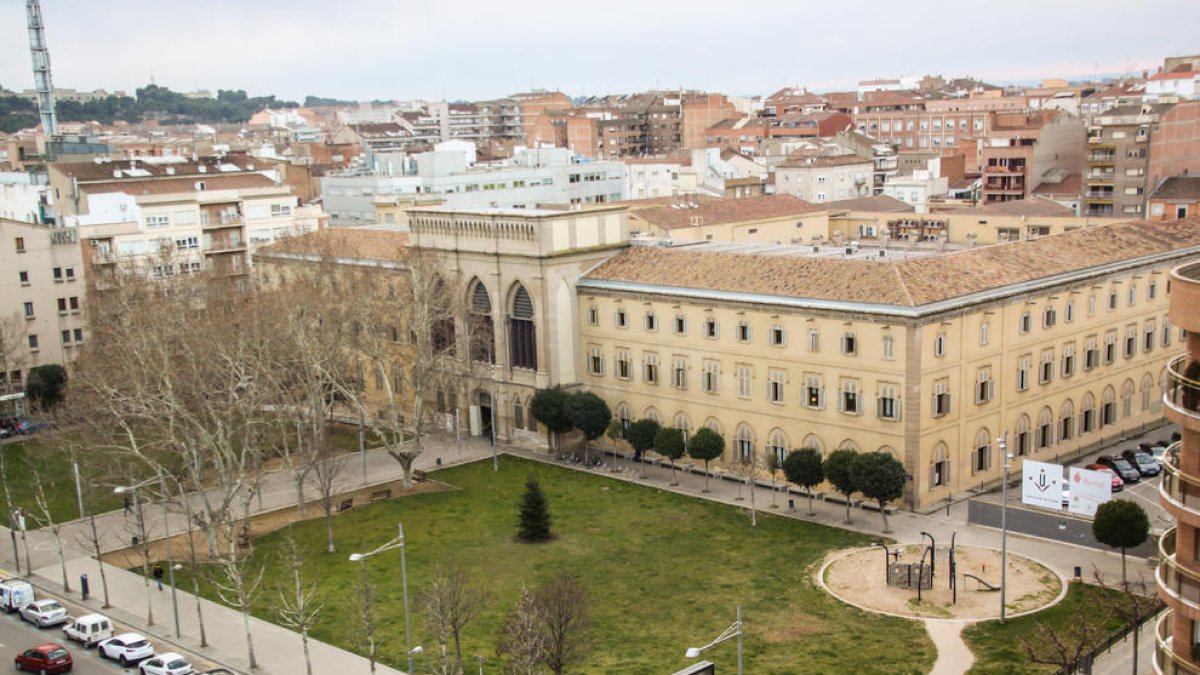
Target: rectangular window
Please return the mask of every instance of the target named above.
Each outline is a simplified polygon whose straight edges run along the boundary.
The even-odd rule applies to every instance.
[[[841,385],[839,396],[839,410],[844,413],[857,415],[862,413],[861,406],[858,381],[850,379],[843,379]]]
[[[740,398],[747,399],[751,397],[751,383],[752,371],[749,366],[739,365],[736,370],[738,383],[738,394]]]
[[[271,204],[271,217],[277,217],[290,216],[293,208],[287,204]],[[518,424],[517,427],[522,426]]]
[[[715,339],[718,337],[719,333],[718,325],[715,318],[709,317],[705,319],[703,326],[703,331],[704,337],[711,339]]]
[[[1156,290],[1157,288],[1156,281],[1151,280],[1149,283],[1147,289],[1147,300],[1156,300]]]
[[[1043,314],[1043,327],[1048,328],[1052,327],[1056,324],[1057,318],[1056,310],[1052,307],[1047,307]]]
[[[592,326],[598,326],[599,320],[599,309],[594,305],[590,305],[587,311],[587,316],[588,324]]]
[[[894,359],[895,355],[894,353],[895,341],[894,337],[890,335],[884,335],[883,338],[882,345],[883,359]]]
[[[626,328],[628,325],[628,314],[624,308],[617,308],[614,319],[616,327],[621,328]]]
[[[852,332],[846,332],[842,338],[841,343],[841,350],[844,355],[856,355],[857,351],[857,345],[856,334]]]
[[[676,357],[673,362],[671,372],[671,385],[676,388],[681,389],[686,389],[687,383],[687,359],[680,357]]]
[[[1072,376],[1074,374],[1076,366],[1075,343],[1069,343],[1063,348],[1062,371],[1062,377],[1065,378]]]
[[[26,250],[24,237],[15,237],[14,240],[15,253],[24,253]]]
[[[1096,312],[1097,300],[1094,295],[1088,297],[1087,304],[1087,315],[1089,318],[1094,316]]]
[[[784,346],[786,341],[786,334],[784,329],[781,325],[776,325],[771,328],[770,335],[770,344],[773,346]]]
[[[951,400],[948,383],[947,381],[941,381],[936,383],[932,401],[932,413],[933,417],[941,417],[949,414],[951,407]]]
[[[644,324],[646,332],[655,332],[658,330],[657,319],[655,313],[649,310],[645,315],[645,320]]]
[[[805,375],[804,400],[805,406],[814,409],[822,409],[824,405],[822,381],[820,375]]]
[[[820,344],[820,334],[818,329],[813,328],[808,330],[808,351],[814,353],[819,352]]]
[[[977,405],[983,405],[994,399],[994,381],[991,377],[990,368],[983,368],[978,371],[977,378],[975,401]]]
[[[1124,358],[1131,358],[1136,354],[1137,340],[1137,333],[1138,329],[1136,324],[1127,326],[1126,330],[1124,350]]]
[[[737,341],[744,343],[749,343],[752,339],[752,332],[749,323],[745,321],[741,321],[738,325],[737,330]]]
[[[71,335],[70,330],[61,330],[61,340],[64,345],[69,345],[71,342]]]
[[[1028,334],[1032,328],[1032,321],[1030,312],[1024,312],[1019,319],[1019,332],[1022,334]]]
[[[1164,317],[1162,336],[1161,344],[1163,348],[1170,346],[1171,328],[1169,318]]]
[[[1108,308],[1111,312],[1111,310],[1116,310],[1118,306],[1118,294],[1116,290],[1112,290],[1109,294],[1108,299]]]
[[[78,343],[83,341],[83,329],[79,328],[75,328],[77,329],[73,329],[74,341]]]
[[[682,315],[676,315],[674,322],[674,332],[678,335],[686,335],[687,331],[687,319]]]
[[[1068,323],[1072,322],[1074,318],[1074,301],[1066,303],[1064,315],[1064,320]]]
[[[19,271],[18,275],[19,277],[19,281],[22,286],[26,286],[30,285],[29,276],[27,271]],[[61,268],[60,271],[61,274]]]
[[[23,310],[25,318],[29,319],[33,319],[35,317],[34,306],[32,302],[23,302]]]
[[[55,282],[61,282],[63,278],[63,268],[59,267],[52,268],[52,276]],[[27,275],[26,278],[27,281]]]
[[[1024,391],[1028,389],[1029,383],[1030,357],[1026,356],[1021,358],[1018,365],[1016,385],[1018,391]]]
[[[990,336],[990,322],[987,320],[983,320],[980,325],[980,333],[979,342],[981,346],[985,346],[988,344]]]
[[[1155,321],[1152,319],[1147,321],[1144,328],[1143,343],[1143,351],[1148,353],[1153,350],[1155,341],[1156,331]]]
[[[653,353],[646,353],[644,357],[643,370],[643,375],[644,381],[648,384],[657,384],[658,380],[658,372],[657,355]]]
[[[1117,350],[1117,333],[1115,330],[1111,330],[1105,335],[1104,360],[1105,365],[1109,365],[1115,362]]]
[[[897,393],[897,386],[888,384],[881,384],[877,406],[877,416],[884,419],[894,420],[898,420],[900,416],[900,411]]]
[[[156,215],[146,215],[146,227],[164,227],[170,225],[169,216],[165,214],[160,214]]]
[[[707,393],[717,393],[719,386],[719,365],[716,361],[706,360],[703,363],[702,376],[702,390]]]
[[[631,379],[631,360],[628,350],[619,350],[617,354],[616,367],[616,377],[625,380]]]
[[[198,237],[194,236],[188,236],[184,237],[177,237],[175,240],[175,246],[177,250],[195,250],[199,248],[199,244]]]
[[[58,298],[57,301],[58,311],[60,315],[65,315],[67,312],[67,302],[66,298]]]
[[[1097,337],[1091,336],[1085,341],[1084,367],[1085,371],[1093,369],[1100,365],[1100,352],[1097,343]]]
[[[39,348],[38,341],[38,337],[35,333],[27,336],[27,338],[29,349],[32,351],[37,351]]]
[[[934,356],[941,357],[945,355],[947,338],[945,332],[939,332],[935,338],[934,345]]]
[[[767,387],[767,397],[769,402],[780,404],[784,403],[785,374],[783,370],[779,369],[770,369]]]
[[[1041,365],[1039,375],[1039,380],[1040,384],[1047,384],[1053,381],[1055,369],[1055,357],[1053,349],[1047,349],[1042,352]]]
[[[604,374],[604,358],[600,347],[594,346],[590,348],[589,357],[589,373],[599,376]]]
[[[1137,287],[1135,283],[1131,283],[1128,289],[1127,294],[1127,306],[1133,306],[1136,301],[1137,291]]]

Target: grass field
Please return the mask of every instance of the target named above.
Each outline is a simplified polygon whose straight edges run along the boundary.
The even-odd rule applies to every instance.
[[[970,672],[974,675],[987,675],[1033,673],[1053,673],[1057,669],[1052,666],[1040,666],[1029,663],[1021,638],[1036,641],[1046,626],[1052,627],[1058,634],[1076,634],[1079,617],[1079,610],[1082,603],[1089,617],[1099,626],[1098,641],[1122,626],[1124,622],[1113,616],[1106,606],[1119,596],[1118,591],[1102,589],[1096,586],[1074,582],[1069,587],[1067,596],[1057,605],[1036,614],[1008,620],[1004,625],[995,621],[973,625],[964,630],[963,637],[976,656],[976,662]],[[1152,625],[1145,625],[1142,630],[1152,630]]]
[[[395,536],[397,522],[405,526],[414,641],[427,649],[418,659],[417,669],[436,647],[422,617],[420,594],[438,561],[456,560],[491,591],[487,609],[464,633],[464,654],[481,654],[494,664],[497,632],[524,584],[534,588],[564,571],[573,574],[590,592],[593,604],[592,650],[586,666],[575,672],[668,673],[689,665],[684,649],[707,643],[733,622],[737,604],[743,607],[746,673],[924,673],[934,662],[934,650],[920,623],[860,612],[830,598],[810,581],[816,564],[831,550],[868,544],[868,537],[799,521],[764,515],[752,529],[746,513],[734,508],[552,466],[506,457],[498,474],[485,462],[442,470],[432,475],[458,489],[383,502],[337,516],[338,554],[323,554],[324,532],[321,520],[296,525],[295,534],[307,556],[305,576],[319,580],[325,609],[313,633],[316,638],[362,652],[357,564],[348,562],[348,553],[367,551]],[[382,662],[403,666],[405,645],[399,551],[373,557],[368,566],[378,609],[376,633]],[[533,546],[515,542],[516,511],[527,473],[536,472],[548,497],[557,540]],[[255,613],[272,621],[281,575],[278,551],[284,537],[278,532],[255,543],[254,557],[269,568]],[[704,654],[726,672],[735,666],[736,648],[731,641]]]
[[[36,436],[0,446],[0,452],[4,453],[8,480],[7,484],[14,507],[23,507],[28,515],[40,515],[36,505],[34,471],[40,473],[49,511],[57,523],[80,518],[72,466]],[[111,480],[85,475],[81,479],[90,482],[94,490],[94,503],[97,513],[122,508],[122,498],[112,492]],[[0,495],[0,514],[4,511],[5,505]],[[7,524],[7,516],[0,516],[0,522]],[[27,526],[31,528],[39,526],[32,520]]]

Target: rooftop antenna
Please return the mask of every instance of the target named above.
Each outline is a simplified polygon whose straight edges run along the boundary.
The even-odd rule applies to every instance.
[[[27,0],[26,4],[28,24],[28,30],[33,72],[40,116],[47,143],[47,152],[49,152],[50,139],[58,133],[48,48],[46,44],[44,26],[39,0]]]

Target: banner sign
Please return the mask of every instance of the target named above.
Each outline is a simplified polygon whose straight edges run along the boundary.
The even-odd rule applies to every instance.
[[[1039,462],[1026,459],[1023,463],[1022,503],[1049,509],[1060,510],[1062,503],[1063,467],[1059,464]]]
[[[1109,501],[1112,496],[1112,478],[1114,474],[1107,471],[1097,471],[1071,467],[1069,477],[1069,488],[1070,492],[1069,513],[1086,516],[1094,516],[1099,505]]]

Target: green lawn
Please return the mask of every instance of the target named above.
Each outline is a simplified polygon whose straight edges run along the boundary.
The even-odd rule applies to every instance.
[[[1053,673],[1057,669],[1052,666],[1039,666],[1029,663],[1021,638],[1035,641],[1046,626],[1052,627],[1056,634],[1078,634],[1079,610],[1082,602],[1087,613],[1100,627],[1096,641],[1101,640],[1125,623],[1108,611],[1108,604],[1120,595],[1118,591],[1101,589],[1097,586],[1074,582],[1069,585],[1068,594],[1059,604],[1036,614],[1009,620],[1003,625],[995,621],[976,624],[963,631],[963,637],[976,656],[976,663],[970,672],[975,675],[1012,674],[1038,672]],[[1152,625],[1146,624],[1142,630],[1152,630]]]
[[[7,484],[14,507],[23,507],[28,515],[41,515],[36,506],[35,470],[42,476],[43,488],[51,515],[58,523],[80,518],[72,466],[53,448],[35,436],[21,441],[0,446],[0,452],[4,453],[8,480]],[[122,498],[112,492],[112,481],[106,477],[82,475],[82,479],[93,486],[94,502],[97,513],[122,508]],[[7,524],[8,520],[4,512],[6,507],[0,492],[0,522]],[[29,522],[27,527],[34,528],[39,526],[34,522]]]
[[[552,466],[506,457],[497,475],[487,461],[441,470],[435,476],[459,489],[379,503],[343,514],[336,521],[339,553],[323,554],[324,532],[321,520],[296,526],[296,535],[307,555],[306,576],[320,581],[325,609],[313,636],[354,650],[360,643],[358,565],[347,561],[349,552],[369,550],[394,536],[399,521],[407,533],[409,588],[412,599],[414,642],[427,648],[418,665],[436,648],[421,616],[419,596],[436,562],[453,559],[467,567],[492,593],[485,613],[465,630],[464,654],[480,654],[494,661],[497,631],[523,585],[536,586],[567,570],[576,576],[593,597],[593,649],[584,673],[670,673],[691,663],[683,654],[687,647],[707,644],[734,620],[735,605],[742,604],[745,627],[745,671],[752,673],[925,673],[934,662],[934,651],[920,623],[862,612],[840,604],[812,584],[815,566],[829,550],[868,544],[869,537],[764,514],[755,529],[738,509]],[[371,559],[369,569],[378,606],[377,633],[381,661],[403,666],[405,635],[398,550]],[[537,472],[549,500],[557,539],[549,544],[529,545],[514,542],[517,504],[529,471]],[[267,563],[266,592],[259,598],[257,614],[274,621],[281,532],[255,542],[255,559]],[[736,649],[731,641],[704,654],[726,673],[735,666]]]

